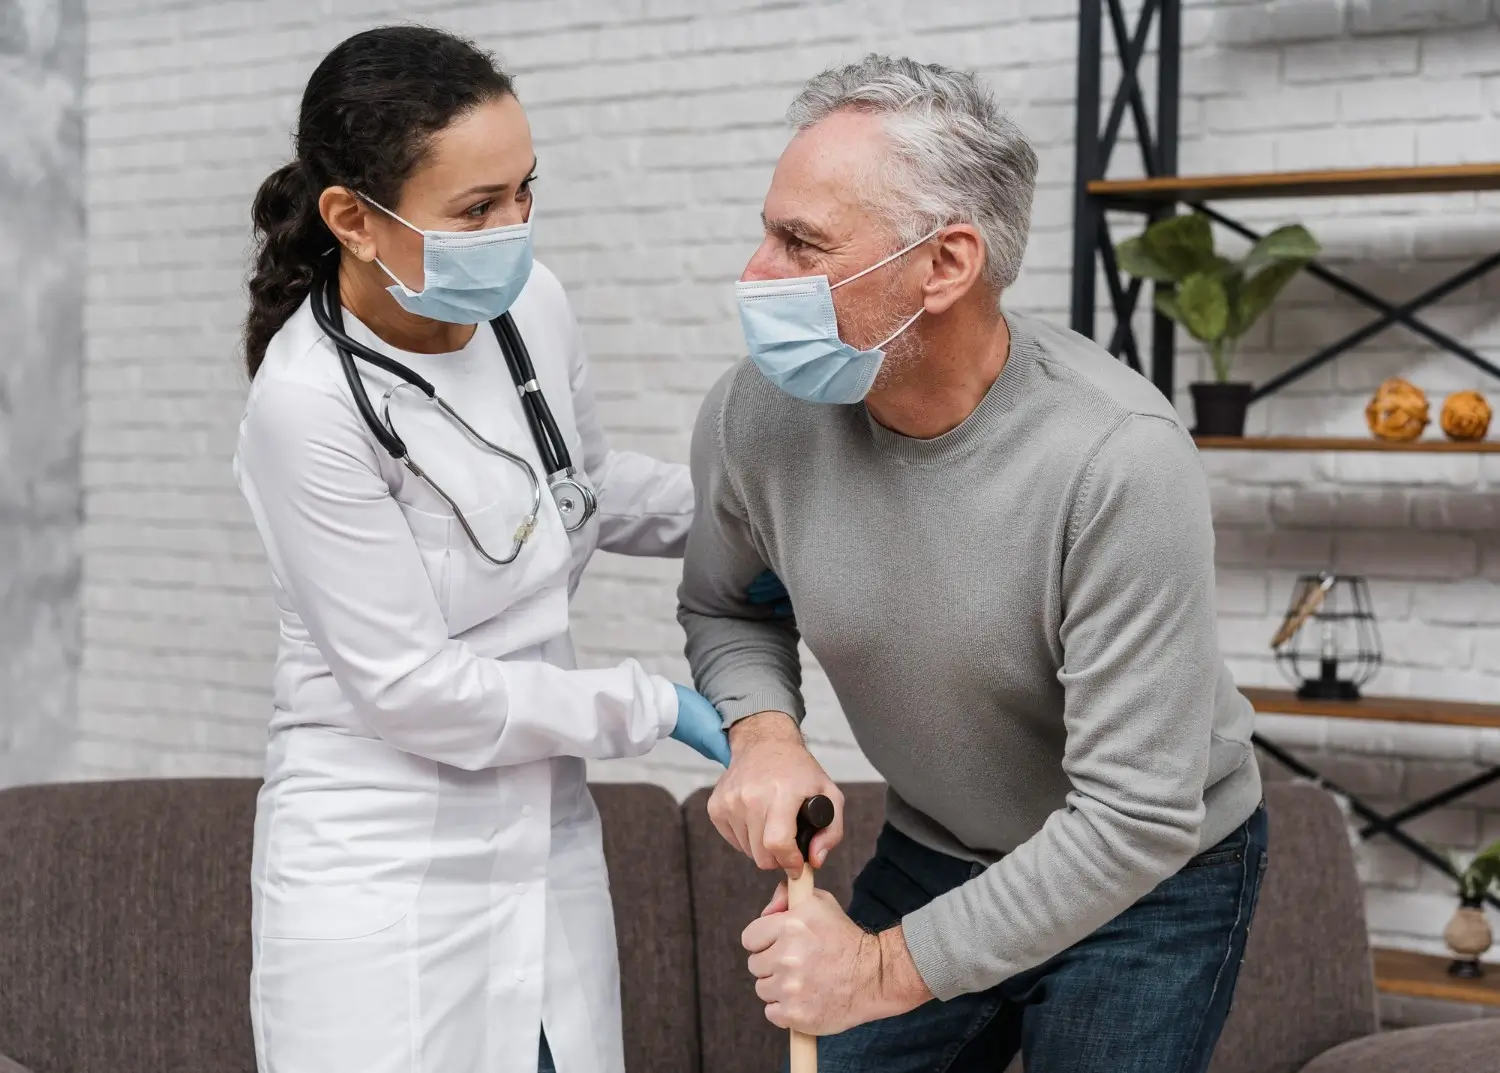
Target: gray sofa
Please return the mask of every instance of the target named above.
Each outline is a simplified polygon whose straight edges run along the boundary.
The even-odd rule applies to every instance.
[[[0,790],[0,1056],[0,1073],[251,1073],[255,1067],[247,1009],[250,832],[257,784],[252,780],[217,779],[65,784]],[[1379,1033],[1361,895],[1341,815],[1331,798],[1310,786],[1274,785],[1268,789],[1274,853],[1233,1010],[1212,1073],[1457,1073],[1500,1068],[1500,1020]],[[737,934],[763,904],[772,882],[722,842],[707,820],[702,793],[679,807],[665,791],[647,786],[597,786],[617,912],[630,1073],[769,1073],[779,1068],[786,1037],[765,1022],[746,972]],[[820,874],[820,884],[845,897],[858,866],[872,849],[883,811],[879,786],[848,786],[848,841]]]

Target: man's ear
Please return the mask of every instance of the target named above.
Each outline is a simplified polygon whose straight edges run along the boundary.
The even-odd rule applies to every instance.
[[[325,189],[319,197],[318,206],[323,220],[345,251],[364,262],[372,262],[378,255],[375,237],[369,225],[369,206],[345,187],[335,186]]]
[[[974,287],[981,279],[985,265],[986,249],[983,239],[977,228],[969,223],[949,225],[935,237],[936,248],[928,277],[923,286],[924,310],[930,314],[939,314],[947,311]]]

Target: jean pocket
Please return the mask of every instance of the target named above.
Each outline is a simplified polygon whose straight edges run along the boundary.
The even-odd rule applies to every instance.
[[[1246,852],[1243,844],[1229,847],[1215,847],[1194,857],[1183,867],[1184,871],[1195,869],[1240,864],[1245,858]]]

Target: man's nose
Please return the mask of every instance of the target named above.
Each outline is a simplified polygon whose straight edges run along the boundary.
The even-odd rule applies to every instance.
[[[779,255],[779,247],[768,235],[763,240],[749,261],[740,277],[741,281],[751,281],[786,278],[788,273],[780,262],[785,259]]]

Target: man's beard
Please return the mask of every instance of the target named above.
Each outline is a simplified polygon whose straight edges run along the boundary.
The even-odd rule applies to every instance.
[[[846,342],[863,350],[871,349],[900,329],[918,309],[909,296],[901,294],[894,286],[889,286],[876,293],[860,299],[851,298],[839,312],[840,336]],[[919,318],[883,347],[885,358],[871,390],[884,389],[899,383],[916,369],[925,354],[925,345],[919,330],[921,322]]]

